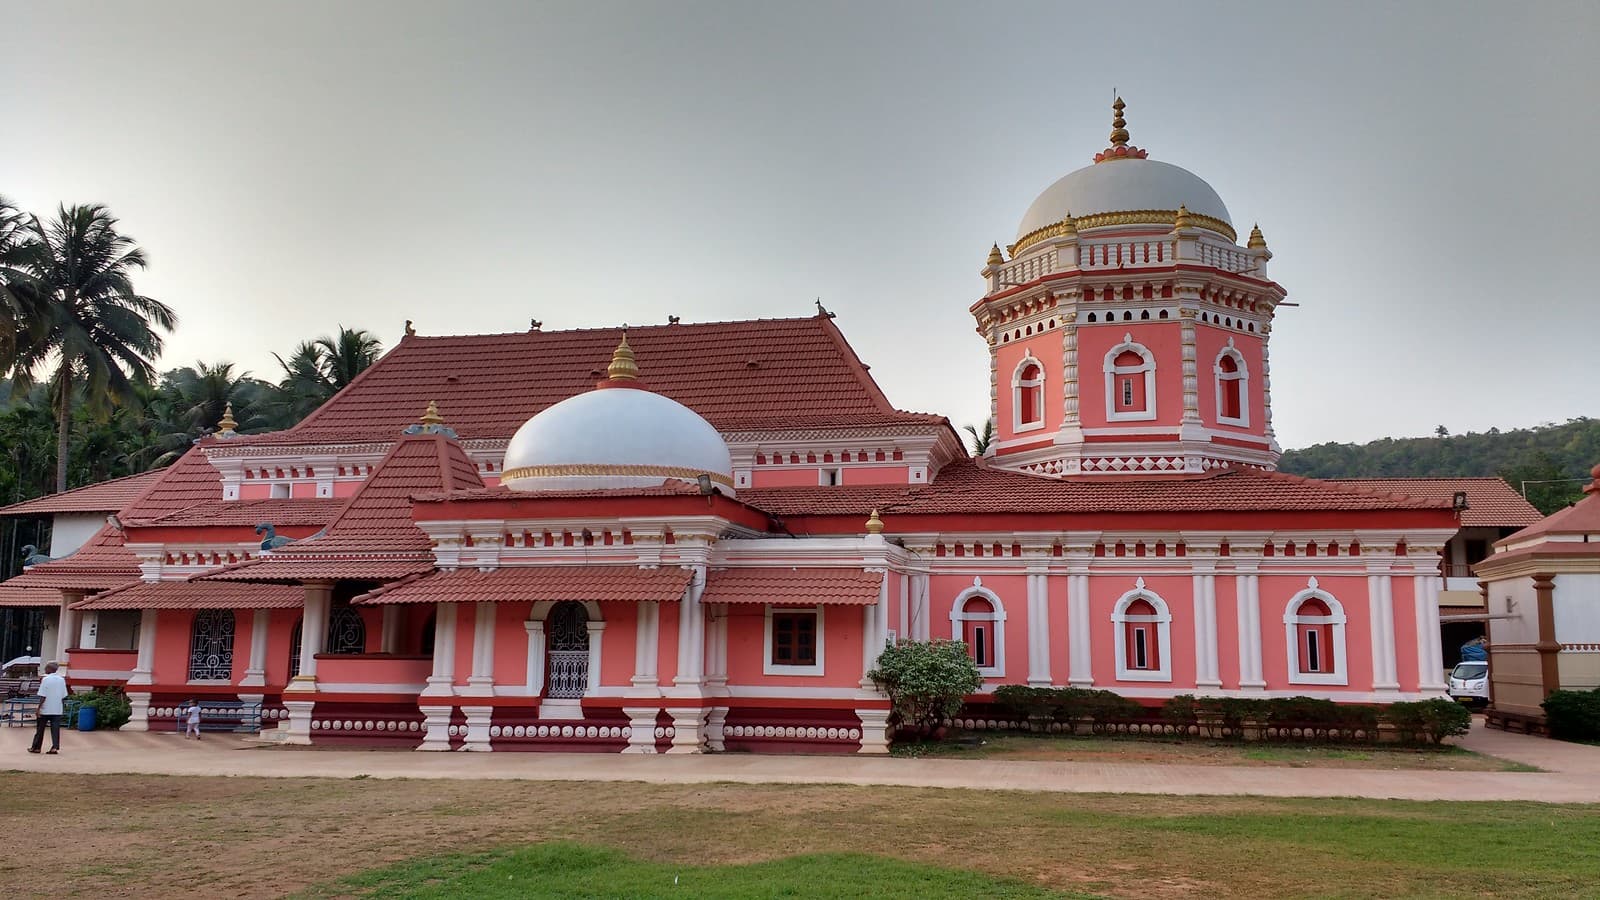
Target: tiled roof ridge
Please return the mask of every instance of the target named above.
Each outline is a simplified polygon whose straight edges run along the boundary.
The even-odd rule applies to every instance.
[[[130,480],[149,478],[153,482],[159,480],[160,474],[165,469],[150,469],[145,471],[116,477],[66,490],[31,498],[0,508],[0,516],[11,515],[8,510],[29,505],[59,500],[77,494],[103,490],[110,486],[117,485]],[[122,506],[129,505],[129,499]],[[108,510],[108,512],[118,512],[118,510]]]
[[[813,314],[804,316],[761,317],[737,319],[724,319],[699,322],[660,323],[644,325],[619,325],[595,326],[559,329],[522,330],[518,331],[439,335],[424,335],[418,334],[404,336],[395,348],[407,343],[415,342],[507,338],[536,338],[541,336],[589,335],[627,330],[630,335],[669,330],[684,330],[746,325],[797,324],[832,318]]]
[[[1238,472],[1267,477],[1273,480],[1324,488],[1351,495],[1383,498],[1409,502],[1411,508],[1443,508],[1448,506],[1447,502],[1386,491],[1369,490],[1349,484],[1343,484],[1327,479],[1320,479],[1283,472],[1275,469],[1268,470],[1236,465],[1212,471],[1227,472]]]
[[[869,389],[875,403],[883,412],[899,412],[888,399],[886,395],[870,373],[870,369],[860,358],[858,354],[844,337],[841,330],[835,325],[832,316],[820,313],[813,318],[820,321],[824,334],[827,335],[852,371]]]

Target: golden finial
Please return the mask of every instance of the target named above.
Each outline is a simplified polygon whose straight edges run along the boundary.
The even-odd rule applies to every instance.
[[[1189,212],[1184,204],[1180,204],[1175,216],[1175,229],[1189,229],[1192,225]]]
[[[413,325],[413,320],[409,319],[405,320],[404,333],[407,336],[416,336],[416,331]]]
[[[1250,249],[1267,249],[1267,244],[1261,231],[1258,224],[1253,227],[1248,239],[1247,246]]]
[[[614,351],[612,360],[607,370],[608,378],[612,380],[637,380],[639,372],[634,353],[628,342],[626,330],[624,330],[619,344]]]
[[[224,413],[218,423],[219,434],[224,435],[231,435],[235,433],[237,423],[234,417],[231,401],[226,401]]]
[[[1120,96],[1117,96],[1112,106],[1114,111],[1113,128],[1110,134],[1110,140],[1113,147],[1123,147],[1129,145],[1130,135],[1126,128],[1126,121],[1123,114],[1126,105]]]
[[[439,412],[438,406],[436,401],[430,400],[424,414],[421,418],[420,421],[423,426],[435,426],[442,425],[443,419]]]
[[[881,534],[884,530],[885,526],[878,509],[874,508],[871,512],[866,524],[866,531],[870,534]]]
[[[1067,235],[1076,235],[1077,231],[1076,220],[1069,211],[1061,223],[1063,227],[1063,233]]]
[[[996,266],[1001,265],[1004,261],[1004,257],[997,243],[992,246],[987,259],[987,266]]]

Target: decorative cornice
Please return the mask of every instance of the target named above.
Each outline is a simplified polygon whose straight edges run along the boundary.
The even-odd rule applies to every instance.
[[[1136,210],[1109,212],[1067,218],[1027,233],[1008,248],[1013,258],[1031,246],[1046,240],[1073,235],[1085,230],[1106,227],[1133,225],[1160,225],[1172,228],[1177,216],[1177,210]],[[1237,233],[1231,225],[1219,219],[1187,210],[1188,225],[1218,233],[1232,242],[1237,242]]]
[[[502,482],[507,483],[518,479],[581,476],[632,476],[673,478],[693,482],[703,475],[708,475],[712,481],[730,488],[734,487],[731,477],[717,473],[708,473],[688,467],[652,465],[586,464],[566,464],[562,465],[524,466],[505,470],[502,474]]]

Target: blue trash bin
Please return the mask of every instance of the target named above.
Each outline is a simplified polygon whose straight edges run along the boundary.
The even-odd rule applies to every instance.
[[[81,732],[95,731],[97,719],[97,711],[95,707],[86,705],[79,708],[77,716],[77,729]]]

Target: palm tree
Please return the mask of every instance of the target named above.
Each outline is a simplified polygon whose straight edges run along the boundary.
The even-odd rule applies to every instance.
[[[301,420],[349,384],[376,361],[382,352],[382,345],[376,336],[363,329],[349,329],[340,325],[336,335],[320,337],[313,341],[301,342],[287,360],[274,354],[285,374],[279,384],[274,404],[281,423],[287,425]]]
[[[44,320],[33,307],[30,295],[21,289],[29,281],[27,273],[21,264],[28,242],[27,216],[8,202],[4,197],[0,197],[0,372],[9,371],[14,364],[18,348],[37,336]]]
[[[159,388],[146,404],[146,421],[155,434],[154,449],[161,453],[152,463],[156,466],[165,465],[180,456],[194,441],[215,430],[225,411],[231,407],[237,432],[268,430],[275,425],[266,410],[269,385],[251,377],[248,372],[235,374],[233,364],[228,362],[209,364],[198,361],[191,367],[183,367],[163,374]]]
[[[981,431],[975,426],[970,424],[964,427],[970,438],[973,456],[984,456],[993,442],[995,435],[995,423],[993,418],[986,420]]]
[[[171,331],[178,318],[168,306],[133,290],[132,271],[147,266],[146,256],[133,240],[117,230],[118,220],[102,205],[61,206],[57,219],[46,225],[35,216],[25,221],[16,266],[24,277],[10,288],[38,320],[8,360],[15,388],[27,389],[38,371],[46,370],[57,431],[56,491],[67,489],[72,411],[80,396],[97,415],[107,415],[112,407],[135,397],[137,383],[149,381],[164,341],[158,330]]]

